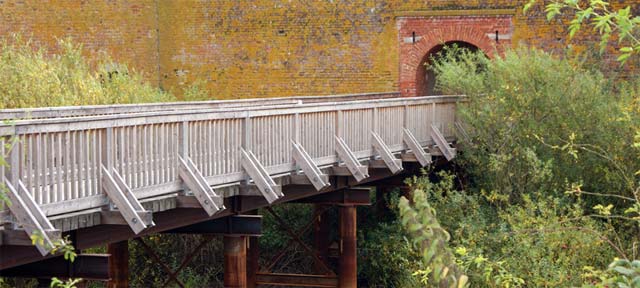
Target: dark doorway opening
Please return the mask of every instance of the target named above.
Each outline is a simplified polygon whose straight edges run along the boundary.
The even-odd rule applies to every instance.
[[[417,70],[416,85],[416,92],[418,96],[428,96],[440,94],[435,86],[437,75],[431,70],[428,67],[434,57],[437,57],[441,52],[446,53],[445,47],[456,45],[458,48],[467,49],[473,52],[475,52],[479,50],[477,46],[463,41],[451,41],[434,47],[423,57]]]

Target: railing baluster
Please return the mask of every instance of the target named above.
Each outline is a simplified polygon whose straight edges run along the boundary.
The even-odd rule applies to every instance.
[[[393,154],[402,150],[402,128],[410,129],[420,145],[430,142],[429,126],[433,123],[446,138],[453,136],[451,126],[455,119],[455,99],[430,98],[410,98],[375,101],[365,101],[325,104],[281,106],[273,110],[232,108],[224,111],[228,117],[222,117],[216,111],[204,110],[188,114],[174,111],[147,115],[103,116],[106,120],[94,120],[85,123],[81,117],[67,120],[55,119],[57,125],[49,125],[46,119],[17,125],[30,125],[20,137],[24,144],[18,148],[18,174],[38,203],[43,204],[47,213],[54,210],[56,214],[73,212],[76,205],[55,205],[63,201],[78,201],[80,209],[97,208],[87,206],[98,198],[82,199],[102,193],[102,172],[98,167],[104,163],[121,174],[134,193],[143,193],[146,197],[178,192],[173,188],[179,180],[177,154],[189,156],[210,185],[227,185],[236,183],[242,179],[242,170],[239,164],[241,147],[253,152],[269,174],[287,174],[286,165],[293,164],[290,140],[295,140],[304,146],[313,161],[322,161],[321,166],[331,165],[335,152],[334,136],[339,136],[359,159],[374,155],[370,131],[375,132]],[[12,175],[4,168],[5,174]]]

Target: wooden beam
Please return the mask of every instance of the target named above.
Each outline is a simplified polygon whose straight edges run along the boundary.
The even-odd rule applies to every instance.
[[[338,205],[371,205],[370,196],[371,189],[367,188],[349,188],[336,191],[322,194],[315,196],[309,197],[294,201],[291,203],[311,203],[315,204]]]
[[[368,172],[368,168],[360,164],[360,163],[354,154],[343,139],[337,136],[334,136],[336,141],[335,146],[336,151],[340,160],[344,162],[347,168],[353,177],[359,182],[369,177]]]
[[[145,212],[144,208],[135,197],[129,187],[127,187],[124,181],[118,173],[114,169],[110,173],[106,167],[102,166],[103,189],[112,202],[114,203],[124,218],[136,235],[148,227],[155,225],[152,223],[144,222],[145,220],[140,213]]]
[[[207,213],[210,216],[218,212],[222,209],[225,209],[223,198],[215,193],[199,170],[189,157],[186,157],[186,160],[179,156],[178,157],[180,164],[178,169],[180,177],[196,198],[202,207]]]
[[[112,210],[108,210],[99,212],[100,216],[100,223],[104,225],[129,225],[125,218],[124,218],[123,214],[118,211]],[[141,218],[143,223],[150,223],[154,220],[152,220],[153,213],[149,211],[142,211],[137,213]]]
[[[454,148],[452,148],[446,140],[442,133],[440,131],[436,126],[432,124],[431,127],[431,136],[434,141],[439,149],[447,160],[447,161],[451,161],[455,156],[456,153]]]
[[[417,159],[419,163],[423,166],[428,166],[432,162],[430,154],[426,153],[418,141],[408,129],[404,128],[403,131],[403,140],[405,144],[409,147]]]
[[[241,164],[242,168],[245,170],[262,193],[267,202],[272,203],[284,195],[282,194],[281,187],[277,185],[264,168],[264,166],[262,165],[251,151],[247,151],[241,148],[241,155],[242,153]]]
[[[291,174],[293,175],[289,175],[289,184],[292,185],[307,185],[314,186],[312,180],[305,174]],[[330,187],[331,185],[329,175],[325,174],[321,174],[319,177],[321,181],[327,183],[326,187]]]
[[[330,182],[323,180],[325,179],[324,175],[313,161],[304,148],[299,144],[292,141],[293,147],[292,155],[296,165],[298,165],[303,172],[305,176],[309,179],[315,188],[319,191],[326,188],[330,186]]]
[[[338,288],[338,279],[336,276],[324,275],[291,274],[280,273],[257,273],[257,284],[261,285],[276,286],[284,286],[307,287]]]
[[[33,242],[29,235],[25,230],[21,229],[17,229],[15,230],[0,230],[0,245],[17,246],[32,246]],[[45,232],[49,239],[59,239],[63,236],[60,230],[46,230]]]
[[[0,277],[44,278],[58,277],[61,278],[81,278],[95,280],[109,280],[108,265],[109,254],[79,254],[72,263],[60,256],[14,267],[8,269],[0,270]]]
[[[49,232],[55,229],[46,216],[40,209],[38,205],[34,200],[22,182],[19,179],[15,188],[5,177],[5,182],[7,189],[6,194],[12,205],[7,205],[10,211],[14,216],[16,220],[23,228],[30,237],[37,237],[36,247],[42,256],[47,255],[54,246],[53,242],[56,238],[51,239]]]
[[[380,136],[375,133],[376,132],[371,131],[372,139],[372,143],[374,148],[379,154],[382,159],[386,165],[393,174],[396,174],[403,170],[402,165],[402,160],[396,158],[391,152]]]
[[[211,220],[162,232],[164,233],[187,234],[218,234],[237,235],[262,236],[262,216],[258,215],[233,215],[227,217]]]

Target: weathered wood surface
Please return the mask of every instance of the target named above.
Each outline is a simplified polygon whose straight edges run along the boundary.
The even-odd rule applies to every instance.
[[[111,203],[103,187],[118,191],[105,182],[105,171],[113,171],[137,200],[180,194],[185,187],[179,157],[188,158],[191,165],[192,187],[208,186],[225,188],[251,184],[246,161],[243,166],[242,150],[247,151],[253,163],[260,163],[259,171],[252,173],[265,179],[263,190],[280,186],[268,180],[295,173],[303,163],[305,170],[321,176],[317,170],[338,165],[343,160],[336,151],[348,146],[354,164],[365,169],[363,163],[376,156],[381,156],[392,171],[398,172],[401,166],[390,157],[415,149],[421,151],[434,145],[431,126],[435,125],[443,138],[437,141],[452,141],[455,137],[455,108],[461,97],[449,96],[369,99],[365,96],[340,96],[332,102],[296,101],[293,105],[288,103],[241,106],[242,100],[221,108],[209,107],[213,102],[191,103],[192,107],[174,103],[175,107],[165,110],[143,109],[136,113],[123,112],[118,114],[94,113],[95,109],[108,109],[96,106],[88,109],[87,116],[22,120],[0,126],[2,144],[13,138],[16,142],[10,153],[10,167],[3,167],[1,171],[7,180],[20,180],[31,197],[45,216],[58,219],[84,212],[93,213]],[[202,203],[210,199],[221,209],[216,190],[198,189]],[[412,147],[407,147],[404,128],[413,136]],[[304,148],[304,157],[300,157],[292,143]],[[7,211],[0,211],[0,223],[9,217]],[[278,191],[274,191],[278,196],[268,200],[274,201],[281,196]],[[337,145],[336,136],[346,145]],[[327,185],[318,181],[316,189]],[[141,226],[140,218],[132,226]],[[142,212],[137,206],[133,211]]]
[[[135,113],[158,111],[172,111],[180,109],[201,109],[224,108],[257,106],[274,105],[288,105],[302,103],[312,103],[345,101],[379,99],[400,97],[400,93],[396,92],[382,92],[378,93],[350,94],[339,95],[266,98],[224,100],[195,101],[187,102],[155,103],[105,105],[79,106],[52,107],[7,109],[0,109],[0,120],[29,119],[57,118],[64,117],[76,117],[94,115],[101,115]]]

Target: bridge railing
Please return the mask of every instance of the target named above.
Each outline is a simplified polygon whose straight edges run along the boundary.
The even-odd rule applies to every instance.
[[[457,96],[426,97],[379,99],[338,102],[324,102],[277,106],[227,107],[219,109],[183,109],[172,111],[155,111],[140,113],[86,116],[16,121],[10,125],[0,125],[0,134],[3,143],[8,143],[11,137],[16,143],[11,151],[5,151],[9,167],[0,168],[9,181],[20,180],[45,215],[50,216],[76,212],[109,204],[109,200],[103,192],[103,166],[113,169],[120,174],[137,199],[158,196],[182,191],[184,185],[179,176],[179,156],[191,158],[209,185],[213,187],[235,185],[248,178],[241,165],[241,148],[254,153],[269,175],[284,175],[295,171],[292,152],[292,141],[300,143],[319,167],[337,165],[340,160],[336,153],[335,135],[342,138],[358,159],[368,159],[377,154],[372,148],[371,132],[376,132],[393,153],[408,149],[403,142],[403,128],[408,128],[422,146],[433,144],[430,131],[432,123],[448,138],[453,138]]]
[[[314,103],[348,101],[380,99],[399,97],[400,92],[379,92],[375,93],[350,94],[323,96],[306,96],[265,98],[222,100],[158,103],[129,104],[78,106],[32,108],[4,109],[0,109],[0,120],[33,119],[74,117],[104,115],[122,114],[148,112],[171,111],[187,109],[212,109],[241,107],[262,106],[289,105],[301,103]]]

